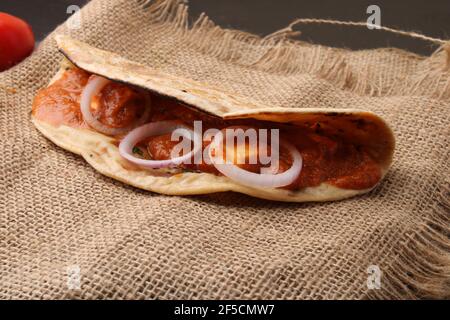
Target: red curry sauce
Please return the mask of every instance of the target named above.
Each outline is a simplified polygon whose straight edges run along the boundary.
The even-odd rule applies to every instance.
[[[210,128],[222,129],[231,126],[249,126],[257,128],[280,128],[280,138],[288,140],[297,147],[303,157],[303,167],[301,173],[294,183],[285,188],[294,189],[317,186],[324,182],[346,189],[365,189],[373,187],[381,178],[381,171],[380,167],[361,146],[354,145],[336,137],[331,138],[314,130],[314,125],[310,128],[303,128],[248,119],[236,120],[226,120],[197,111],[172,99],[152,94],[152,115],[150,121],[171,120],[179,121],[191,127],[194,120],[202,120],[203,130]],[[77,68],[73,68],[66,71],[61,78],[48,87],[41,90],[35,98],[32,113],[38,119],[54,125],[62,124],[77,128],[89,128],[83,119],[80,109],[80,99],[81,93],[91,74]],[[110,83],[103,89],[101,97],[97,97],[93,104],[95,108],[92,112],[97,119],[103,123],[112,127],[124,127],[129,125],[141,114],[144,101],[138,90],[123,84],[115,83]],[[169,159],[171,150],[179,142],[170,140],[171,134],[166,134],[161,136],[151,137],[139,145],[145,149],[145,155],[156,160]],[[203,163],[196,165],[184,165],[184,169],[220,174],[213,166]],[[281,148],[280,153],[280,172],[285,171],[290,167],[291,163],[290,155]],[[239,165],[247,170],[257,172],[261,166],[257,165]],[[205,141],[204,148],[210,143]]]
[[[88,81],[90,74],[80,69],[75,68],[67,70],[55,83],[39,91],[35,98],[33,105],[33,115],[37,118],[54,125],[64,124],[70,126],[80,128],[90,128],[83,119],[80,107],[80,101],[81,93]],[[143,111],[144,99],[137,90],[131,88],[123,84],[112,82],[105,86],[100,97],[94,98],[93,105],[97,107],[92,110],[93,115],[104,124],[116,128],[125,127],[131,124],[135,119],[141,115]]]

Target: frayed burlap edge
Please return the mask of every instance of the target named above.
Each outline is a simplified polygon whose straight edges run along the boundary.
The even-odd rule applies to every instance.
[[[450,188],[448,185],[441,193],[435,204],[433,217],[429,218],[427,222],[419,226],[417,231],[409,237],[411,239],[398,249],[399,254],[397,258],[383,273],[382,287],[381,290],[372,290],[367,298],[388,299],[450,299],[450,218],[449,214],[450,210]]]
[[[382,92],[380,84],[376,85],[367,80],[367,74],[353,71],[346,56],[350,50],[308,44],[293,38],[302,32],[293,30],[296,25],[310,23],[330,24],[353,27],[367,27],[366,22],[347,22],[317,19],[297,19],[286,27],[263,37],[238,30],[226,29],[216,25],[204,12],[191,25],[189,21],[188,6],[183,0],[137,0],[138,4],[145,8],[153,21],[159,23],[161,28],[167,29],[184,39],[189,46],[212,57],[241,66],[286,75],[292,75],[304,73],[312,74],[331,83],[337,87],[359,95],[379,96],[386,95],[392,96],[401,94],[424,96],[436,99],[445,100],[450,99],[450,41],[432,38],[413,32],[408,32],[385,27],[380,28],[384,31],[432,42],[440,46],[431,57],[426,58],[403,50],[390,48],[385,50],[399,51],[421,61],[418,69],[408,81],[404,79],[399,79],[390,86],[396,91]],[[261,52],[258,57],[252,61],[247,60],[246,50]],[[305,53],[306,47],[309,52],[306,60]]]
[[[286,75],[302,73],[309,73],[326,80],[338,87],[359,95],[379,96],[383,93],[368,82],[364,75],[354,73],[346,60],[346,54],[349,50],[313,45],[292,39],[301,33],[292,29],[296,24],[309,21],[296,20],[287,27],[262,38],[253,34],[237,30],[225,29],[217,26],[203,12],[193,24],[188,23],[188,6],[182,0],[137,0],[139,5],[147,11],[153,23],[159,24],[158,28],[163,28],[180,35],[188,45],[203,53],[221,60],[243,66]],[[383,273],[383,281],[381,290],[372,290],[366,297],[370,299],[395,299],[450,298],[450,182],[441,191],[440,199],[436,199],[434,214],[427,222],[418,227],[416,232],[410,235],[410,240],[396,248],[399,253],[398,257]],[[434,39],[414,33],[385,28],[386,31],[440,43],[439,49],[430,57],[423,57],[404,51],[408,55],[421,60],[418,72],[408,81],[398,79],[400,89],[383,94],[398,95],[399,91],[403,94],[424,96],[441,100],[450,99],[450,42]],[[246,61],[245,52],[248,48],[261,51],[259,58],[253,61]],[[304,56],[305,47],[313,51],[313,55],[316,59],[305,61]],[[354,26],[362,23],[338,23],[338,24]],[[313,20],[312,22],[328,23],[324,20]],[[427,87],[421,86],[426,82]]]

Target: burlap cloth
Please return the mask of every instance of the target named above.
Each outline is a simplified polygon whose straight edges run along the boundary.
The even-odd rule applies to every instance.
[[[36,91],[47,84],[57,70],[60,59],[52,33],[40,46],[36,53],[25,62],[0,76],[0,298],[268,298],[273,299],[322,298],[380,298],[449,297],[450,256],[449,221],[449,150],[450,72],[446,46],[429,58],[396,49],[353,51],[324,47],[288,39],[296,33],[287,28],[262,39],[242,32],[220,29],[204,16],[189,25],[186,8],[173,0],[142,5],[133,0],[94,0],[83,9],[81,29],[68,29],[67,24],[55,30],[174,74],[207,82],[270,104],[289,108],[302,107],[355,108],[375,111],[392,125],[397,141],[394,163],[385,181],[370,194],[348,200],[328,203],[288,204],[259,200],[239,194],[228,193],[190,197],[165,196],[139,190],[100,175],[80,158],[57,147],[39,134],[30,121],[30,109]],[[373,264],[381,269],[381,289],[370,289],[368,269]],[[68,273],[79,267],[79,288],[68,283]]]

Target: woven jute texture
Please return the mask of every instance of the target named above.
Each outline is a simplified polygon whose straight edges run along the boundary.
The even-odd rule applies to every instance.
[[[448,51],[446,44],[429,58],[396,49],[353,51],[315,45],[291,39],[297,32],[289,27],[262,38],[239,31],[221,29],[203,15],[198,18],[188,17],[186,5],[177,0],[142,2],[131,0],[93,0],[81,10],[81,28],[76,28],[78,16],[73,17],[44,40],[34,55],[18,66],[0,75],[0,298],[38,299],[49,298],[156,298],[160,299],[257,298],[271,299],[445,298],[449,297],[450,260],[449,171],[450,77]],[[55,33],[65,33],[96,46],[173,74],[202,81],[277,107],[296,108],[354,108],[373,111],[385,118],[393,128],[397,141],[393,165],[385,180],[369,194],[348,200],[328,203],[294,204],[271,202],[231,193],[184,197],[165,196],[139,190],[100,175],[80,158],[57,147],[39,134],[30,121],[31,103],[38,89],[45,86],[58,69],[61,56],[57,51],[54,39]],[[378,267],[381,272],[381,289],[371,289],[375,275],[369,274]]]

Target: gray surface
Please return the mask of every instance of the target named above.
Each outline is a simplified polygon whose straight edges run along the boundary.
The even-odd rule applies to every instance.
[[[363,21],[367,19],[366,9],[369,4],[378,4],[382,11],[382,25],[409,30],[419,31],[433,37],[450,38],[450,5],[449,0],[434,0],[430,1],[416,0],[385,0],[381,1],[355,0],[338,1],[334,0],[198,0],[190,0],[191,11],[195,16],[204,10],[214,21],[223,26],[241,29],[262,35],[270,33],[287,25],[288,22],[298,17],[328,18],[343,20]],[[299,27],[303,32],[301,39],[309,40],[326,45],[359,49],[392,46],[406,49],[423,54],[430,54],[436,48],[427,42],[393,35],[384,32],[362,29],[312,25]],[[58,24],[63,22],[69,16],[66,12],[68,6],[75,4],[82,5],[88,1],[85,0],[0,0],[0,10],[17,15],[27,20],[32,26],[36,34],[37,39],[41,39]]]

